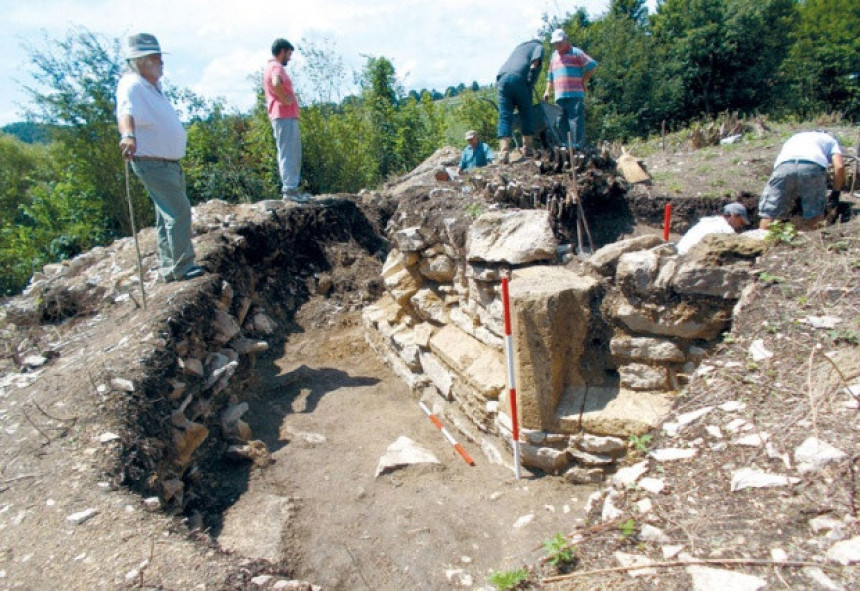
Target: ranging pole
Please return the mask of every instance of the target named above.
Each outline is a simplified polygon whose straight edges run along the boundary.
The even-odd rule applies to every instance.
[[[475,465],[474,461],[465,450],[450,434],[435,415],[434,415],[424,403],[419,401],[419,405],[424,412],[443,434],[452,445],[460,456],[471,466]]]
[[[512,442],[514,453],[514,467],[516,480],[520,479],[520,462],[519,429],[516,396],[516,387],[514,373],[514,369],[510,312],[508,282],[508,278],[504,277],[501,279],[502,285],[502,295],[504,314],[505,336],[505,343],[507,363],[507,372],[512,423]]]

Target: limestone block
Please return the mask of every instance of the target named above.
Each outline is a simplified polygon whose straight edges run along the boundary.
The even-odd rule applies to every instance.
[[[521,443],[520,446],[522,465],[529,468],[538,469],[549,474],[560,474],[569,468],[574,460],[567,451],[546,447],[541,447],[526,443]]]
[[[371,328],[376,327],[379,322],[384,321],[396,325],[404,311],[389,294],[385,293],[375,303],[364,308],[362,315],[363,324],[367,328]]]
[[[627,451],[627,445],[626,440],[616,437],[599,436],[588,433],[585,433],[571,438],[570,444],[587,453],[607,455],[614,458],[619,458],[625,455]]]
[[[253,559],[262,559],[277,563],[285,559],[287,555],[283,540],[284,528],[290,526],[294,518],[294,508],[289,497],[258,492],[253,495],[240,495],[234,504],[225,511],[224,524],[218,539],[219,546],[228,551],[234,552]]]
[[[467,260],[495,263],[506,263],[515,265],[554,260],[558,244],[553,232],[549,212],[545,210],[508,210],[488,212],[478,217],[469,229],[467,240]]]
[[[241,336],[231,341],[230,345],[239,355],[246,355],[266,351],[269,347],[268,343],[264,340],[249,339]]]
[[[428,384],[427,378],[422,374],[415,373],[409,369],[396,353],[394,353],[377,331],[369,330],[365,332],[365,340],[374,352],[375,351],[391,370],[412,389],[418,389]]]
[[[487,264],[482,262],[466,262],[466,277],[488,282],[499,282],[502,276],[499,266]]]
[[[419,358],[420,350],[418,346],[413,344],[409,344],[399,349],[398,354],[401,359],[409,369],[415,372],[421,371],[421,363]]]
[[[400,261],[400,257],[393,250],[387,258],[382,270],[382,276],[384,284],[387,290],[399,306],[405,306],[411,297],[419,290],[422,285],[421,276],[413,272]]]
[[[420,227],[416,226],[414,227],[404,228],[394,233],[394,241],[400,251],[407,252],[415,252],[420,251],[427,247],[428,245],[424,237],[422,236]]]
[[[725,330],[730,320],[730,310],[726,311],[714,312],[705,308],[698,309],[685,305],[681,305],[670,308],[647,305],[636,307],[628,303],[623,303],[609,314],[624,324],[631,332],[676,337],[686,339],[702,339],[709,340],[715,338]]]
[[[507,375],[503,356],[499,350],[487,346],[452,325],[447,325],[439,330],[430,340],[430,350],[455,372],[463,380],[467,382],[487,399],[496,399],[505,387]]]
[[[500,292],[499,283],[484,281],[473,277],[468,279],[469,296],[471,301],[475,302],[479,306],[490,308],[494,302],[498,302],[501,306],[500,297]]]
[[[572,448],[568,450],[571,456],[578,464],[586,466],[605,466],[613,463],[614,459],[613,457],[605,454],[600,454],[590,453],[576,448]]]
[[[622,386],[635,390],[667,390],[667,371],[665,367],[661,366],[653,366],[635,362],[620,366],[618,370],[619,372]]]
[[[421,352],[419,356],[421,367],[426,376],[439,392],[445,400],[452,400],[451,392],[454,379],[453,375],[446,365],[439,361],[435,355],[429,352]]]
[[[413,308],[417,314],[422,320],[429,321],[442,325],[448,323],[448,312],[444,301],[432,290],[428,288],[423,288],[416,291],[409,300]]]
[[[432,325],[426,322],[423,322],[411,327],[403,326],[401,330],[396,331],[392,336],[392,340],[397,347],[403,348],[412,345],[425,349],[429,348],[429,341],[436,329]]]
[[[516,270],[510,285],[510,302],[512,313],[512,338],[515,362],[515,372],[519,397],[520,423],[525,428],[538,430],[555,431],[556,408],[566,388],[584,384],[586,380],[580,369],[580,363],[585,347],[588,319],[591,313],[589,307],[593,290],[599,286],[595,279],[581,276],[563,267],[545,266],[534,266]]]
[[[213,321],[214,334],[213,341],[219,345],[225,344],[235,337],[240,331],[240,327],[237,321],[228,313],[221,309],[216,309]]]
[[[695,295],[705,295],[734,300],[739,298],[742,290],[752,279],[749,266],[709,266],[698,260],[686,260],[679,265],[669,286],[679,293]]]
[[[449,283],[453,281],[457,269],[454,260],[444,253],[429,257],[425,254],[419,261],[419,271],[421,275],[430,280],[442,283]]]
[[[173,442],[175,455],[177,463],[184,466],[190,463],[192,454],[205,440],[208,436],[209,430],[202,424],[192,422],[187,424],[186,428],[183,430],[174,429]]]
[[[623,254],[647,249],[662,243],[661,237],[656,235],[647,235],[619,241],[609,244],[599,249],[587,259],[588,264],[604,275],[609,276],[613,275],[618,261]]]
[[[596,484],[602,482],[605,475],[603,470],[599,468],[585,468],[578,466],[574,466],[567,471],[564,475],[565,480],[571,484]]]
[[[475,329],[474,334],[475,338],[487,345],[501,350],[504,346],[504,339],[502,333],[503,330],[498,332],[489,330],[484,326],[480,326]]]
[[[254,314],[252,319],[251,332],[255,332],[265,336],[274,334],[278,329],[277,323],[273,320],[263,311],[259,311]]]
[[[198,377],[203,377],[205,374],[202,362],[198,359],[191,357],[179,361],[186,374]]]
[[[623,254],[618,261],[616,275],[616,283],[627,293],[631,293],[642,296],[647,296],[652,290],[652,285],[657,275],[659,259],[656,254],[650,251],[637,251]]]
[[[612,436],[627,439],[631,435],[642,435],[659,426],[671,410],[674,398],[667,393],[638,392],[616,387],[592,387],[572,388],[566,392],[558,408],[558,417],[559,429],[572,434],[583,430],[594,434]]]
[[[660,267],[653,285],[656,290],[664,291],[670,289],[671,283],[674,276],[680,263],[680,257],[676,256],[669,257],[662,257],[660,260]]]
[[[481,326],[499,337],[504,337],[504,312],[502,300],[498,299],[491,302],[489,306],[485,307],[478,307],[477,312],[478,320]]]
[[[449,309],[449,318],[450,322],[463,331],[471,336],[475,336],[475,330],[478,325],[475,319],[466,313],[458,306]]]
[[[615,360],[631,360],[648,361],[662,363],[683,363],[686,359],[685,354],[674,342],[664,339],[645,337],[630,337],[622,336],[613,338],[610,343],[610,350]]]

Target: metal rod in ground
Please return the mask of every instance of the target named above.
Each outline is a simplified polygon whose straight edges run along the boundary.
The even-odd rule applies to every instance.
[[[520,455],[516,384],[515,382],[511,324],[510,313],[508,278],[502,277],[502,295],[504,315],[507,374],[512,422],[512,445],[514,453],[514,470],[516,479],[520,480]]]
[[[460,444],[456,441],[433,413],[429,409],[424,403],[419,401],[419,405],[424,412],[442,433],[468,465],[474,466],[475,462],[474,461]]]
[[[575,163],[573,157],[573,151],[572,148],[569,152],[571,171],[573,197],[576,204],[577,212],[577,236],[580,255],[583,251],[582,232],[584,228],[589,244],[589,254],[594,251],[594,245],[583,207],[582,208],[581,200],[579,195],[575,169]],[[572,146],[572,135],[568,131],[568,143]]]
[[[141,256],[137,234],[133,206],[130,191],[129,161],[125,158],[125,177],[126,193],[132,232],[134,238],[137,260],[137,265],[141,293],[143,310],[147,310],[147,306],[142,266]]]

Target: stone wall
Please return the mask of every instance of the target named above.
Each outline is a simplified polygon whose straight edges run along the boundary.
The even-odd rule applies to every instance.
[[[446,219],[447,227],[467,225],[465,244],[459,244],[444,232],[433,232],[419,226],[388,229],[393,247],[381,272],[387,293],[363,314],[368,342],[411,387],[422,392],[428,388],[457,405],[481,431],[497,434],[510,442],[511,419],[505,360],[501,277],[509,277],[512,315],[512,342],[524,465],[552,473],[566,473],[572,481],[589,481],[602,476],[602,469],[624,454],[630,435],[642,435],[657,427],[669,412],[677,394],[710,346],[731,326],[732,310],[753,275],[753,263],[762,250],[761,242],[742,236],[710,237],[683,257],[657,236],[643,236],[606,245],[585,260],[571,256],[569,245],[559,245],[553,233],[551,213],[542,209],[498,209],[473,219]]]

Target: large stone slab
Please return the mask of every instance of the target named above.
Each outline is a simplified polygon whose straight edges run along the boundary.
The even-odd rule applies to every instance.
[[[284,531],[289,525],[293,506],[288,498],[270,494],[243,495],[224,515],[224,525],[218,541],[222,548],[252,559],[264,559],[276,564],[284,559],[283,537]]]
[[[558,243],[554,235],[549,214],[546,210],[509,210],[498,212],[488,212],[477,218],[470,228],[467,239],[467,260],[471,262],[480,261],[495,263],[521,264],[555,260]]]
[[[679,346],[670,340],[646,337],[627,337],[622,336],[611,339],[610,348],[613,357],[619,360],[633,360],[663,363],[681,363],[686,361],[686,356]]]
[[[518,396],[520,421],[522,428],[553,431],[556,423],[556,408],[566,388],[584,385],[589,377],[582,375],[580,363],[585,347],[591,300],[598,283],[595,279],[581,276],[566,268],[553,266],[533,266],[515,271],[510,286],[510,300],[512,320],[512,335]]]
[[[557,417],[560,429],[564,432],[576,433],[582,430],[595,434],[627,438],[631,435],[642,435],[659,426],[671,410],[673,403],[673,397],[667,394],[648,392],[636,392],[616,387],[580,387],[567,390],[558,408]]]
[[[731,309],[725,309],[717,311],[707,308],[699,308],[683,303],[670,307],[643,304],[637,307],[628,303],[623,302],[609,314],[621,322],[633,333],[657,335],[690,339],[713,339],[728,327],[731,317]]]
[[[588,264],[604,275],[613,275],[618,261],[623,254],[630,252],[639,251],[650,248],[663,243],[661,237],[656,235],[647,235],[619,241],[609,244],[601,248],[591,255],[587,260]]]

